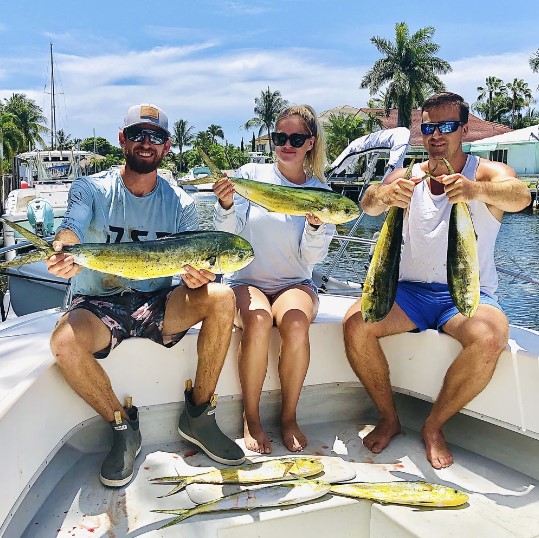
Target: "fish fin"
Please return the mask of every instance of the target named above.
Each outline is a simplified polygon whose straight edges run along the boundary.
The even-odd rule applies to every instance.
[[[177,517],[158,529],[163,529],[174,525],[186,519],[192,515],[192,509],[177,509],[175,510],[152,510],[152,512],[157,513],[164,513],[168,514],[179,515],[179,517]]]
[[[52,250],[51,245],[46,241],[30,231],[16,223],[4,218],[0,219],[4,222],[33,244],[37,248],[43,250]]]
[[[164,498],[170,496],[171,496],[182,490],[187,486],[187,481],[183,481],[177,485],[171,490],[167,493],[158,497],[159,498]]]
[[[37,250],[24,255],[18,256],[12,260],[4,262],[0,262],[0,269],[12,267],[16,267],[45,260],[49,257],[49,253],[45,252],[42,250]]]
[[[197,146],[196,148],[200,156],[204,162],[209,168],[213,176],[220,178],[224,176],[224,174],[215,164],[201,147]]]

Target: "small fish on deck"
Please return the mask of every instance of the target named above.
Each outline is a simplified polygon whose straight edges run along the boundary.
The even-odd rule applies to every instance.
[[[111,243],[82,243],[63,247],[61,252],[54,251],[51,244],[19,225],[6,219],[1,219],[7,224],[31,242],[38,249],[8,262],[0,262],[0,268],[13,267],[44,260],[54,254],[65,253],[73,257],[76,264],[97,271],[135,280],[139,280],[176,275],[184,273],[183,266],[188,265],[197,269],[206,269],[215,273],[226,273],[236,271],[248,265],[254,258],[254,251],[249,242],[241,237],[227,232],[213,231],[197,231],[183,232],[155,240],[135,242]]]
[[[363,483],[337,484],[331,485],[330,492],[336,495],[358,499],[366,499],[383,503],[430,507],[451,507],[463,505],[468,501],[468,495],[460,490],[436,484],[419,481],[395,481],[393,482]]]
[[[230,178],[236,192],[241,196],[272,212],[300,216],[304,216],[308,213],[313,213],[323,222],[335,224],[341,224],[356,219],[359,215],[359,208],[357,204],[345,196],[323,188],[305,188],[277,185],[241,178]],[[215,182],[223,178],[224,174],[218,169],[202,149],[197,148],[201,156],[212,172],[211,176],[181,182],[187,185],[192,185]]]
[[[323,481],[302,479],[298,481],[278,483],[255,489],[244,490],[207,503],[201,504],[189,509],[163,510],[152,510],[152,512],[170,514],[178,516],[161,528],[169,527],[197,514],[234,510],[247,510],[272,507],[287,506],[303,503],[322,497],[330,491],[330,484]]]
[[[323,472],[324,466],[319,460],[307,458],[280,458],[278,459],[271,459],[260,462],[233,468],[226,468],[190,476],[178,476],[158,477],[150,480],[155,483],[174,483],[178,485],[163,497],[169,496],[183,489],[190,484],[252,484],[263,483],[315,476]]]

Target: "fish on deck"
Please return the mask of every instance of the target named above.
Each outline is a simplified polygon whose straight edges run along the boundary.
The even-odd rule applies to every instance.
[[[8,262],[0,262],[0,268],[13,267],[44,260],[54,254],[65,253],[73,257],[76,264],[97,271],[135,280],[141,280],[175,275],[185,273],[184,266],[189,265],[197,270],[204,269],[217,273],[234,272],[248,265],[254,258],[254,251],[249,242],[241,237],[227,232],[213,231],[197,231],[183,232],[155,240],[135,242],[113,243],[83,243],[66,246],[59,252],[54,251],[51,244],[19,225],[6,219],[1,219],[7,224],[31,242],[38,249]]]

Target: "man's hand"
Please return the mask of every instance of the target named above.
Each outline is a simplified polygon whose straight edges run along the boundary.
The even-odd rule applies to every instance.
[[[55,254],[49,257],[45,262],[50,273],[56,276],[68,279],[79,273],[82,268],[77,264],[75,264],[73,256],[63,253]],[[61,251],[64,245],[63,241],[54,240],[51,247],[57,252]]]
[[[380,185],[380,200],[387,206],[392,207],[394,206],[403,208],[407,208],[410,204],[414,188],[416,184],[421,178],[417,179],[413,178],[409,179],[399,178],[388,184]]]
[[[460,202],[469,202],[475,198],[475,194],[476,182],[468,179],[460,173],[456,173],[448,175],[443,175],[435,178],[444,185],[445,193],[450,203],[453,204]]]
[[[191,289],[195,289],[207,284],[207,283],[216,279],[216,275],[213,273],[204,269],[197,270],[192,267],[188,265],[184,265],[185,274],[181,275],[183,281],[186,286]]]

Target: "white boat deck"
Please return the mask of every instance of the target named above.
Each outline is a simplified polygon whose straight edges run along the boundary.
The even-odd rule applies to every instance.
[[[298,409],[298,420],[310,441],[304,455],[339,457],[354,468],[357,481],[423,480],[456,487],[469,493],[469,503],[457,509],[435,509],[385,505],[330,496],[296,507],[196,516],[169,529],[156,530],[173,516],[150,513],[153,508],[187,508],[193,506],[187,491],[163,500],[156,498],[169,488],[150,484],[147,478],[176,473],[194,474],[213,463],[192,445],[180,439],[176,429],[183,398],[183,380],[194,377],[196,365],[196,327],[175,347],[167,350],[146,340],[131,339],[123,343],[103,363],[120,398],[130,394],[140,410],[143,448],[137,460],[134,480],[126,487],[115,491],[99,484],[99,466],[108,448],[108,426],[68,388],[54,365],[47,343],[59,311],[48,311],[10,321],[0,328],[0,457],[2,462],[3,492],[0,498],[0,535],[4,537],[188,536],[196,537],[291,536],[429,537],[434,536],[539,537],[539,340],[536,332],[511,327],[511,340],[487,389],[447,424],[445,432],[455,457],[455,465],[436,472],[426,460],[419,431],[447,368],[461,346],[449,337],[432,331],[385,338],[381,344],[388,353],[397,403],[404,429],[380,455],[371,454],[360,441],[377,419],[372,403],[355,378],[345,358],[340,320],[353,299],[323,296],[319,315],[311,329],[312,360]],[[241,444],[241,404],[236,359],[239,336],[236,332],[216,391],[220,396],[216,416],[223,430]],[[270,343],[270,363],[261,406],[263,419],[274,446],[273,456],[289,455],[281,443],[276,422],[279,400],[277,365],[279,339],[275,329]],[[250,461],[261,456],[249,454]]]

